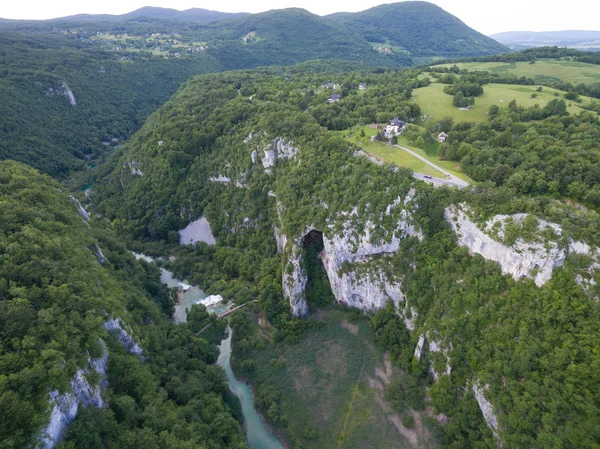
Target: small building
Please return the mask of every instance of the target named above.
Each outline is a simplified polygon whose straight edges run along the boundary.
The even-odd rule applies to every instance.
[[[340,86],[338,84],[329,82],[331,83],[326,83],[321,86],[322,88],[331,89],[336,89]]]
[[[406,123],[398,118],[396,117],[388,123],[385,130],[385,134],[387,138],[391,138],[392,136],[396,136],[402,134],[406,125]]]
[[[337,102],[340,101],[341,97],[341,95],[339,94],[333,94],[328,97],[328,102],[331,103]]]
[[[362,91],[366,90],[367,86],[366,84],[362,83],[360,84],[359,84],[358,88],[361,92]]]
[[[445,142],[448,136],[445,132],[441,132],[438,136],[438,142],[443,143]]]
[[[382,126],[376,123],[373,123],[369,125],[371,129],[380,129],[381,127]]]

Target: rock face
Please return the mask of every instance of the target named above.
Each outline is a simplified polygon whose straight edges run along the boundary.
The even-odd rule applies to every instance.
[[[65,97],[69,102],[72,107],[76,106],[76,101],[73,93],[66,83],[67,82],[62,82],[54,88],[49,88],[45,95],[61,95]]]
[[[82,206],[79,201],[75,198],[73,196],[69,195],[68,197],[71,202],[77,206],[79,214],[81,215],[86,222],[89,222],[90,220],[89,214],[87,212]]]
[[[84,369],[79,369],[75,375],[71,382],[71,392],[60,394],[57,390],[50,392],[49,397],[49,402],[52,408],[49,422],[38,438],[39,446],[45,449],[51,449],[62,441],[65,435],[68,425],[75,419],[80,405],[98,407],[105,407],[105,403],[101,395],[102,390],[107,387],[107,383],[103,376],[106,374],[106,367],[108,363],[108,353],[102,341],[104,348],[103,355],[97,359],[88,359],[88,366]],[[91,386],[85,377],[93,372],[98,374],[102,377],[99,385]]]
[[[142,348],[138,345],[127,331],[122,327],[120,319],[111,319],[105,322],[104,327],[116,337],[121,345],[129,352],[143,358],[142,353]]]
[[[96,245],[96,255],[100,264],[103,266],[104,266],[107,261],[107,260],[103,253],[98,245]]]
[[[308,311],[307,304],[305,298],[305,290],[308,279],[304,269],[303,258],[300,256],[290,258],[284,268],[282,276],[282,284],[284,295],[289,301],[294,315],[299,316],[304,316]],[[293,255],[299,251],[298,246],[294,245],[291,250]]]
[[[216,239],[212,233],[209,221],[206,217],[202,216],[199,219],[188,224],[186,228],[179,230],[180,240],[180,244],[185,245],[190,244],[194,245],[198,242],[203,242],[209,245],[216,245]]]
[[[486,423],[498,441],[500,447],[502,444],[498,432],[498,423],[497,418],[494,412],[492,404],[485,398],[484,393],[488,386],[481,388],[478,382],[477,382],[472,385],[472,391],[477,401]]]
[[[398,252],[402,238],[412,235],[422,239],[422,235],[411,222],[409,210],[403,209],[400,213],[400,218],[392,234],[385,241],[381,240],[374,242],[373,234],[378,226],[371,221],[367,221],[362,232],[358,234],[355,222],[359,215],[356,208],[346,216],[347,220],[343,223],[341,232],[336,234],[332,223],[323,234],[324,249],[320,256],[328,276],[332,291],[337,301],[364,310],[373,310],[384,307],[389,298],[397,305],[405,300],[400,283],[393,279],[389,279],[378,267],[368,265],[373,257]],[[295,313],[301,315],[307,311],[304,290],[306,283],[306,276],[302,268],[301,259],[294,256],[304,239],[314,228],[310,227],[292,248],[292,260],[288,262],[289,274],[284,273],[284,293],[289,300]],[[399,198],[389,206],[383,215],[390,215],[393,209],[401,205],[408,206],[415,192],[411,190],[405,198]],[[276,236],[278,247],[285,245],[286,240]]]
[[[477,253],[486,259],[498,262],[504,274],[509,274],[516,280],[525,277],[533,278],[537,286],[541,286],[551,279],[553,270],[563,265],[566,257],[566,249],[559,248],[556,242],[551,241],[546,244],[539,242],[526,242],[519,238],[513,246],[507,246],[495,240],[475,224],[462,209],[455,207],[450,207],[445,209],[445,217],[457,235],[459,244],[468,247],[470,251]],[[499,215],[486,222],[486,230],[492,229],[496,223],[504,221],[509,216]],[[560,234],[560,227],[539,220],[539,231],[550,228]],[[516,214],[511,217],[516,221],[523,221],[525,214]]]
[[[143,173],[139,167],[139,163],[135,160],[130,161],[132,162],[124,162],[124,168],[128,168],[130,171],[132,175],[142,177]]]
[[[299,148],[295,147],[292,143],[280,137],[277,137],[261,148],[260,137],[263,133],[250,134],[242,143],[249,144],[252,140],[257,140],[256,147],[251,154],[251,159],[253,164],[257,162],[261,151],[264,154],[261,160],[265,173],[269,174],[278,159],[285,159],[290,160],[297,156],[300,152]]]

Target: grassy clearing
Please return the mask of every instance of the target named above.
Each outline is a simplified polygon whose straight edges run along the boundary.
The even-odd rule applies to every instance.
[[[477,62],[456,64],[462,69],[465,68],[471,71],[485,71],[502,76],[515,76],[519,77],[524,76],[535,80],[541,82],[564,81],[576,84],[580,83],[589,84],[600,82],[600,66],[591,64],[571,61],[551,59],[538,60],[534,65],[528,62],[506,63],[493,62],[481,63]],[[454,64],[445,64],[440,67],[448,67]]]
[[[417,158],[406,152],[400,149],[393,147],[389,144],[377,141],[371,143],[370,137],[377,134],[377,130],[371,129],[368,125],[343,132],[346,138],[359,146],[369,153],[382,159],[387,162],[395,164],[400,167],[404,167],[416,172],[433,176],[443,176],[442,173],[436,170]],[[359,136],[362,129],[365,133],[365,137]]]
[[[386,143],[378,142],[370,142],[370,137],[377,134],[377,130],[372,129],[368,126],[363,126],[344,131],[339,133],[362,148],[369,153],[382,159],[387,162],[395,164],[400,167],[404,167],[418,173],[444,178],[445,175],[407,152]],[[466,175],[461,172],[460,166],[457,162],[440,160],[438,157],[439,145],[438,143],[428,145],[423,149],[410,145],[407,138],[403,136],[398,136],[398,144],[406,147],[463,180],[468,181],[472,181]],[[365,137],[360,136],[361,130],[365,132]]]
[[[285,438],[292,434],[297,437],[305,449],[337,448],[341,449],[364,448],[380,449],[401,448],[439,448],[435,427],[422,413],[415,413],[419,425],[414,429],[398,428],[399,417],[386,403],[383,393],[386,383],[404,378],[404,374],[390,363],[375,345],[374,336],[367,320],[343,309],[334,308],[315,315],[313,325],[301,342],[292,345],[280,343],[266,345],[264,349],[253,351],[252,356],[256,368],[250,377],[254,386],[265,384],[271,385],[281,392],[281,413],[287,417],[287,430],[282,427],[278,430]],[[307,429],[315,430],[312,436],[306,437]],[[274,359],[284,363],[272,363]]]
[[[538,104],[541,108],[554,98],[563,98],[564,92],[546,87],[542,87],[542,92],[535,92],[539,86],[529,86],[494,84],[484,85],[484,95],[475,98],[475,105],[468,110],[461,110],[453,106],[453,96],[443,93],[444,84],[432,83],[431,85],[413,91],[413,98],[421,107],[427,117],[436,120],[446,117],[452,117],[455,122],[473,121],[478,122],[487,120],[486,113],[492,105],[496,105],[502,109],[508,107],[509,102],[515,99],[520,106],[529,107]],[[569,113],[576,114],[584,110],[573,102],[567,102]],[[587,97],[581,97],[584,104],[592,100]],[[531,98],[532,94],[537,94],[537,98]]]

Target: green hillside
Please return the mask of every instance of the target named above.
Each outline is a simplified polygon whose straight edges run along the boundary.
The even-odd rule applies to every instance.
[[[290,65],[309,60],[344,60],[358,67],[407,67],[425,58],[482,55],[503,51],[503,47],[473,31],[457,19],[435,6],[422,2],[406,2],[371,9],[361,13],[321,17],[300,9],[275,10],[259,14],[228,15],[197,9],[182,11],[147,7],[122,16],[76,16],[48,21],[0,21],[0,94],[4,100],[0,105],[0,159],[12,159],[29,164],[54,176],[61,177],[101,162],[122,141],[140,127],[148,115],[166,101],[186,79],[193,75],[224,70],[274,65]],[[390,52],[382,52],[379,46],[391,45]]]
[[[109,153],[111,149],[140,127],[148,115],[168,99],[187,78],[196,74],[219,70],[221,66],[214,58],[204,53],[184,59],[155,58],[141,53],[107,51],[73,37],[56,34],[32,34],[0,31],[0,159],[12,159],[26,163],[54,176],[64,176],[72,170],[83,170],[88,163],[96,163]],[[67,87],[73,93],[72,101],[66,94]]]
[[[506,52],[506,47],[466,26],[463,22],[432,3],[417,1],[410,1],[378,6],[358,13],[338,13],[327,17],[333,21],[343,24],[356,33],[360,33],[369,42],[398,46],[413,56],[446,57],[455,57],[494,54]]]
[[[195,337],[186,325],[175,326],[169,318],[173,303],[169,290],[159,282],[158,268],[137,261],[112,234],[94,223],[88,226],[60,184],[24,165],[0,161],[0,418],[0,445],[1,449],[32,447],[49,421],[52,408],[49,393],[54,390],[61,394],[73,392],[72,380],[80,368],[86,370],[85,377],[91,386],[104,385],[100,392],[106,408],[80,407],[78,416],[70,427],[62,448],[106,447],[203,447],[241,449],[246,447],[241,429],[228,402],[235,406],[227,389],[223,371],[215,366],[216,350],[204,340]],[[118,318],[141,348],[141,357],[127,350],[103,325],[110,318]],[[106,373],[90,368],[88,360],[100,358],[108,350],[108,367]]]
[[[530,447],[545,441],[570,442],[578,447],[592,447],[600,438],[594,429],[600,413],[597,394],[591,392],[598,381],[596,348],[598,340],[597,284],[585,283],[598,277],[598,270],[586,271],[593,255],[570,254],[543,285],[502,273],[499,265],[460,246],[444,211],[459,203],[474,221],[472,229],[486,229],[485,221],[498,214],[524,213],[529,218],[508,220],[503,235],[488,231],[500,245],[540,245],[540,252],[576,239],[596,248],[600,242],[597,210],[600,206],[598,169],[600,124],[595,113],[568,115],[565,103],[556,98],[544,109],[513,105],[480,123],[454,123],[446,119],[407,127],[406,137],[418,143],[435,138],[440,129],[448,130],[449,138],[439,154],[457,164],[478,184],[463,190],[436,189],[411,179],[409,171],[373,163],[355,152],[359,149],[335,130],[373,122],[385,123],[394,115],[418,124],[419,113],[410,95],[422,81],[418,70],[382,73],[318,74],[302,69],[271,73],[263,70],[206,75],[192,79],[109,161],[96,181],[96,207],[123,235],[172,248],[177,273],[195,277],[207,291],[219,291],[235,301],[257,298],[261,309],[248,330],[237,318],[234,351],[238,373],[255,380],[268,421],[279,430],[286,443],[314,447],[313,439],[343,441],[344,435],[310,419],[328,404],[317,396],[309,405],[300,400],[313,392],[302,390],[303,381],[323,367],[323,360],[305,356],[306,368],[301,371],[286,354],[304,354],[304,348],[278,349],[284,345],[302,345],[303,337],[324,326],[319,319],[304,321],[293,317],[283,292],[282,277],[294,269],[289,260],[300,254],[310,258],[310,248],[289,249],[310,229],[322,230],[329,240],[347,230],[362,236],[373,225],[368,245],[388,244],[406,211],[410,216],[410,225],[422,230],[422,238],[405,235],[398,251],[344,264],[340,270],[366,282],[383,275],[387,283],[401,282],[407,302],[371,321],[379,345],[391,353],[391,361],[409,376],[398,399],[411,414],[425,408],[422,398],[427,387],[434,413],[444,413],[449,421],[439,429],[447,446],[494,448],[497,443],[486,425],[468,386],[475,376],[487,384],[486,396],[496,410],[499,437],[507,447]],[[177,230],[202,214],[208,218],[218,244],[179,248]],[[413,357],[419,335],[429,332],[452,346],[446,358],[439,352],[419,361]],[[344,99],[332,105],[326,103],[327,91],[314,95],[324,81],[333,79],[347,86],[364,77],[368,90],[342,89]],[[362,400],[369,390],[349,387],[348,380],[338,379],[335,400],[353,407],[368,407]],[[317,271],[310,280],[309,308],[329,298]],[[291,152],[271,164],[261,160],[269,150],[283,146]],[[394,208],[412,187],[418,207]],[[560,225],[560,231],[537,231],[538,218]],[[410,307],[414,331],[409,333],[396,313],[403,314]],[[441,373],[451,359],[452,373],[434,380],[428,373],[431,365]],[[304,377],[289,385],[277,369],[291,370]],[[288,245],[277,252],[273,231],[287,236]],[[122,171],[123,165],[134,161],[144,175]],[[355,448],[367,444],[367,435],[351,434]],[[536,255],[543,266],[548,255]],[[349,418],[361,422],[350,410]],[[378,115],[376,105],[387,112]]]

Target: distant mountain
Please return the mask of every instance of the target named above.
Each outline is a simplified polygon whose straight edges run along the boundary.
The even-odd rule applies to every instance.
[[[469,27],[456,17],[448,13],[441,8],[431,3],[420,1],[411,1],[378,6],[358,13],[338,13],[328,16],[330,20],[345,25],[351,32],[360,34],[365,40],[374,43],[388,44],[402,48],[414,56],[464,56],[481,55],[501,53],[506,51],[505,47],[492,39],[483,35]]]
[[[516,49],[551,46],[568,47],[583,50],[600,50],[600,31],[591,31],[570,30],[566,31],[534,32],[525,31],[505,32],[492,35],[490,37],[511,48]]]
[[[181,11],[175,9],[146,6],[126,14],[119,15],[99,14],[80,14],[42,21],[24,21],[4,19],[0,19],[0,23],[60,23],[69,22],[80,23],[85,22],[89,23],[100,22],[123,22],[139,20],[163,20],[187,22],[200,23],[208,23],[244,16],[248,13],[227,13],[198,8],[193,8]]]

